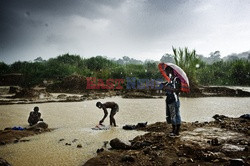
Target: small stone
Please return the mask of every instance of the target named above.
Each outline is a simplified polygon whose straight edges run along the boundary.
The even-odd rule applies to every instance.
[[[78,143],[77,148],[82,148],[82,146],[83,145],[79,144]]]
[[[157,146],[153,146],[152,149],[157,149]]]
[[[116,139],[112,139],[110,142],[110,146],[114,149],[129,149],[130,147],[131,146],[127,145],[119,140],[118,138],[114,138]]]
[[[64,139],[60,139],[59,142],[66,140]]]
[[[211,145],[216,146],[221,145],[218,140],[219,139],[215,138],[211,140]]]
[[[104,149],[102,148],[98,149],[97,148],[97,153],[100,153],[104,151]]]
[[[216,159],[212,161],[215,163],[220,161],[218,160],[220,159]]]
[[[13,143],[18,143],[20,141],[17,139],[13,141],[15,142]]]
[[[71,144],[69,143],[65,143],[65,145],[71,146]]]
[[[191,158],[188,160],[193,163],[195,161]]]

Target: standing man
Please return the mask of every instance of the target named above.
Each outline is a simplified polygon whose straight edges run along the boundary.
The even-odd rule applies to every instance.
[[[167,66],[165,70],[165,71],[167,75],[170,79],[170,82],[164,84],[163,89],[164,90],[166,91],[166,119],[168,124],[172,123],[172,131],[170,134],[170,136],[178,136],[179,134],[181,123],[181,119],[180,112],[179,107],[180,109],[180,104],[179,95],[181,87],[181,80],[177,77],[174,74],[174,72],[172,68],[168,66]]]
[[[116,128],[116,125],[117,127],[116,122],[114,118],[114,115],[119,111],[119,107],[117,103],[113,102],[107,102],[105,103],[97,102],[96,105],[98,108],[103,109],[104,113],[104,117],[99,121],[99,123],[101,126],[108,114],[107,108],[110,108],[111,109],[110,116],[110,123],[111,127],[113,124]]]

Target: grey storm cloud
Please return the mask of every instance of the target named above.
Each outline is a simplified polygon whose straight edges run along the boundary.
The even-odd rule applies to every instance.
[[[250,28],[250,2],[246,0],[177,0],[173,1],[169,0],[0,0],[0,60],[9,63],[19,60],[32,60],[40,56],[45,59],[57,56],[65,53],[78,54],[83,57],[87,57],[99,55],[105,55],[112,58],[126,56],[139,59],[150,59],[159,60],[162,55],[167,52],[171,52],[171,46],[182,47],[186,46],[192,49],[197,49],[197,52],[207,55],[213,51],[220,50],[222,53],[227,54],[234,52],[248,51]]]

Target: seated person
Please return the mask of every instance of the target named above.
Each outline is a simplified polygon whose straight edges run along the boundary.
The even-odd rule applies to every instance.
[[[30,126],[34,125],[38,123],[38,121],[43,121],[43,119],[41,117],[41,113],[39,111],[39,107],[34,107],[34,111],[30,112],[29,119],[28,117],[28,122]]]

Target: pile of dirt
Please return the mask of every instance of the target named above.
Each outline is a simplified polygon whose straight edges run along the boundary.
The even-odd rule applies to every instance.
[[[116,138],[110,141],[111,149],[106,149],[95,157],[89,160],[84,164],[85,166],[94,165],[174,165],[250,165],[250,120],[242,118],[231,118],[220,115],[214,116],[215,121],[209,122],[203,122],[183,123],[181,135],[178,137],[170,137],[169,133],[172,127],[164,122],[158,122],[141,129],[148,132],[144,135],[135,137],[132,141],[130,145],[126,145]]]
[[[225,87],[202,87],[201,90],[202,88],[202,93],[206,95],[207,96],[214,96],[225,97],[229,96],[230,97],[250,97],[250,92],[244,91],[240,89],[232,89]]]
[[[86,88],[87,83],[86,78],[86,77],[78,75],[71,75],[66,77],[60,82],[55,83],[48,86],[47,89],[49,92],[66,93],[75,93],[84,92]]]
[[[47,98],[52,96],[45,90],[47,89],[33,89],[25,88],[23,89],[22,89],[18,91],[17,91],[15,95],[10,97],[11,98],[21,98],[36,99]]]
[[[18,127],[12,127],[14,128],[9,127],[4,129],[5,130],[0,130],[0,145],[5,145],[11,143],[26,142],[31,140],[29,139],[24,139],[24,137],[32,136],[33,135],[40,134],[46,132],[52,131],[52,129],[49,129],[47,124],[43,122],[40,122],[35,125],[26,128]]]

